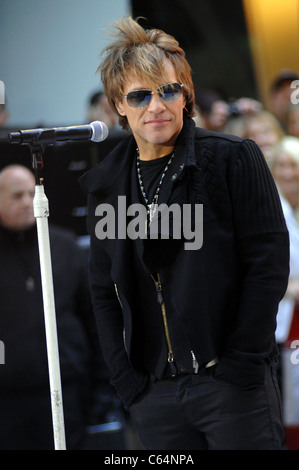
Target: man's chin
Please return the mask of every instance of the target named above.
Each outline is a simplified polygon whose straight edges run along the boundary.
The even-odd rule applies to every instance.
[[[19,224],[14,227],[12,227],[12,230],[17,231],[27,231],[31,229],[35,226],[36,222],[35,218],[34,220],[29,222],[29,221],[22,223]]]

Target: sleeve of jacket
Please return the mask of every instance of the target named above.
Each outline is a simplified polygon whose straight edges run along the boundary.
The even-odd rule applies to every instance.
[[[111,278],[111,260],[105,251],[101,248],[101,244],[97,239],[95,233],[95,219],[91,216],[89,222],[89,230],[91,238],[89,260],[89,277],[92,301],[100,340],[104,359],[110,373],[111,383],[115,388],[126,409],[145,388],[147,381],[147,377],[137,372],[131,367],[125,347],[123,330],[124,330],[122,310],[118,299],[116,293],[114,284]],[[92,212],[93,203],[89,203],[89,211]],[[91,201],[94,196],[90,196]]]
[[[257,366],[273,353],[274,337],[278,305],[284,294],[287,287],[289,271],[289,239],[277,189],[266,162],[257,145],[253,141],[246,140],[241,143],[241,149],[234,163],[229,176],[231,196],[234,210],[234,218],[242,275],[240,303],[237,316],[226,341],[225,352],[219,372],[231,373],[241,365],[245,374],[249,363],[249,371],[253,363]]]

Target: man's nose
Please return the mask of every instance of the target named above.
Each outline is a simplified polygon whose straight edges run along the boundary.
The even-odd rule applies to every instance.
[[[160,112],[164,110],[165,110],[166,107],[165,104],[161,98],[158,93],[153,93],[151,97],[151,98],[150,102],[148,106],[148,110],[151,112]]]

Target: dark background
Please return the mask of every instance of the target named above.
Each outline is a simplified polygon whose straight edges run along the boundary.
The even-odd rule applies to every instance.
[[[229,100],[245,96],[258,99],[258,93],[256,87],[243,8],[241,0],[165,0],[161,1],[157,0],[148,1],[140,0],[131,0],[133,18],[143,17],[147,20],[139,20],[143,27],[153,27],[161,29],[172,35],[179,41],[180,45],[185,51],[187,59],[193,70],[193,79],[196,92],[205,89],[215,89],[223,94],[225,98]]]

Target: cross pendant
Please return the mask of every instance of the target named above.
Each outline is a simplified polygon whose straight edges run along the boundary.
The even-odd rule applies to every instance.
[[[157,204],[154,202],[153,202],[148,206],[149,210],[149,223],[151,223],[154,216],[157,208]]]
[[[145,234],[147,234],[148,227],[151,223],[155,214],[157,208],[157,204],[153,202],[149,205],[148,206],[148,213],[147,211],[148,216],[145,222]]]

